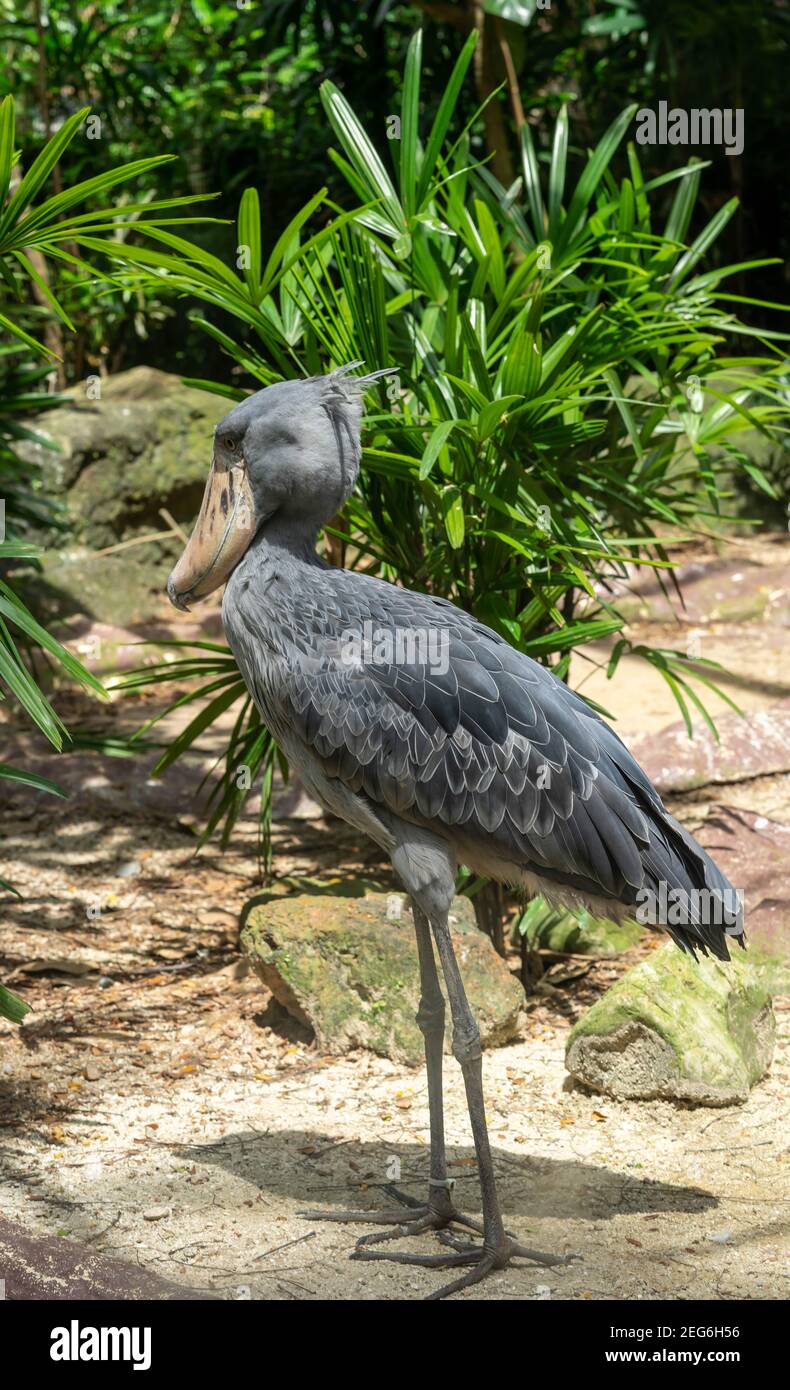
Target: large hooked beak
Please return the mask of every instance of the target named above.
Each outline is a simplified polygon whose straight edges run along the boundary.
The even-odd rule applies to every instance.
[[[167,591],[173,605],[187,612],[191,602],[204,597],[216,589],[226,580],[245,552],[256,532],[258,521],[245,463],[228,464],[215,454],[207,482],[201,507],[194,529],[183,553],[168,579]]]

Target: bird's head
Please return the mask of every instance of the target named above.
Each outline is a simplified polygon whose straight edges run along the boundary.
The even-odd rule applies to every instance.
[[[246,398],[225,415],[215,429],[213,459],[199,515],[187,546],[168,579],[167,590],[172,602],[182,610],[219,587],[236,567],[262,525],[274,517],[313,534],[339,511],[353,490],[359,468],[362,397],[368,384],[387,370],[363,376],[348,375],[360,363],[354,362],[324,376],[276,383]]]

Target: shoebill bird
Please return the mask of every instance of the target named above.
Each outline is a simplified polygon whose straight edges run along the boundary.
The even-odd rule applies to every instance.
[[[433,1298],[465,1288],[517,1258],[551,1264],[566,1261],[523,1246],[502,1224],[485,1116],[479,1030],[465,993],[447,922],[459,864],[502,883],[607,916],[632,916],[645,891],[677,905],[676,889],[689,894],[684,920],[665,923],[678,946],[729,960],[725,934],[743,936],[740,914],[725,910],[734,897],[728,881],[694,839],[666,810],[648,778],[610,727],[571,689],[482,623],[446,600],[404,589],[367,574],[330,567],[315,552],[319,529],[339,511],[353,490],[359,466],[362,395],[375,376],[353,376],[354,363],[322,377],[273,384],[233,407],[216,428],[212,467],[194,531],[167,584],[171,600],[182,610],[226,583],[221,613],[228,641],[263,720],[309,791],[323,806],[377,842],[411,899],[421,973],[418,1024],[424,1036],[430,1119],[430,1171],[426,1201],[406,1211],[354,1211],[328,1217],[384,1226],[359,1240],[352,1258],[393,1260],[457,1273]],[[456,1210],[446,1166],[442,1090],[445,1006],[436,969],[435,946],[451,1011],[453,1052],[462,1069],[481,1186],[482,1223]],[[374,1247],[386,1240],[436,1229],[443,1248],[430,1256]],[[723,907],[719,913],[698,911],[698,901]]]

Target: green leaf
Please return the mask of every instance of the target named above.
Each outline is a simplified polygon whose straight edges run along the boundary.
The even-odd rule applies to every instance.
[[[53,294],[50,287],[23,252],[16,250],[13,254],[22,266],[28,276],[38,287],[44,298],[58,318],[72,331],[76,331],[73,323]]]
[[[624,619],[613,618],[591,620],[573,623],[542,637],[528,639],[524,646],[525,651],[534,656],[569,650],[592,641],[597,641],[621,630],[624,625]]]
[[[531,132],[527,123],[520,128],[520,139],[523,175],[526,197],[531,211],[534,237],[537,242],[543,241],[546,229],[546,224],[541,189],[538,163]]]
[[[430,474],[437,459],[451,432],[460,422],[456,420],[447,420],[442,422],[435,427],[430,436],[423,453],[419,468],[419,480],[425,480]]]
[[[13,164],[15,129],[15,115],[14,100],[12,96],[8,94],[0,105],[0,209],[4,205],[8,194]]]
[[[465,522],[463,504],[463,500],[457,487],[451,485],[442,489],[441,498],[441,507],[446,533],[452,547],[457,550],[463,545],[465,534]]]
[[[636,456],[641,459],[644,453],[638,429],[636,425],[630,403],[624,394],[622,385],[616,371],[611,369],[604,372],[604,377],[611,390],[613,399],[622,418],[632,442]]]
[[[30,676],[23,666],[16,650],[0,643],[0,681],[4,682],[29,716],[53,746],[62,749],[64,728],[51,706],[38,689]]]
[[[568,107],[564,104],[560,111],[556,122],[550,169],[548,209],[550,235],[554,236],[559,229],[562,199],[564,190],[568,147]]]
[[[253,188],[247,188],[243,193],[239,208],[237,257],[242,258],[242,274],[248,288],[252,302],[258,304],[261,292],[262,270],[260,205],[257,190]]]
[[[537,6],[537,0],[482,0],[481,8],[486,12],[504,20],[526,27],[531,21]]]
[[[39,355],[47,356],[51,359],[57,359],[57,354],[42,344],[2,313],[0,311],[0,324],[4,327],[13,335]]]
[[[12,592],[6,584],[0,581],[0,614],[17,626],[54,657],[75,680],[103,698],[107,698],[107,693],[99,681],[37,622]]]
[[[689,176],[679,183],[665,227],[664,241],[680,243],[684,241],[698,194],[701,166],[696,160],[692,159],[687,167],[690,171]]]
[[[488,206],[480,200],[475,200],[475,208],[480,235],[485,247],[488,270],[483,283],[489,283],[494,294],[498,300],[504,295],[506,282],[504,252],[499,232]],[[471,293],[474,298],[477,292],[474,285]]]
[[[347,102],[333,82],[327,79],[321,84],[320,95],[330,123],[353,167],[372,198],[380,200],[382,206],[386,211],[393,232],[400,234],[405,228],[405,216],[394,188],[373,145]]]
[[[747,458],[743,458],[740,465],[747,474],[765,494],[773,499],[777,499],[778,495],[776,489],[768,479],[762,470],[754,463]]]
[[[266,265],[262,280],[261,294],[267,294],[271,288],[282,263],[284,275],[290,266],[303,258],[305,251],[304,246],[290,257],[288,250],[289,246],[299,245],[298,239],[300,231],[316,209],[324,202],[327,192],[327,188],[322,188],[300,211],[291,221],[278,239]]]
[[[204,708],[175,739],[166,753],[155,765],[152,775],[159,776],[213,723],[233,704],[247,693],[240,678],[208,703]]]
[[[403,84],[400,153],[400,175],[401,199],[407,220],[413,215],[417,206],[417,159],[420,83],[422,51],[422,29],[417,29],[408,45]]]
[[[48,792],[62,798],[67,798],[68,794],[57,784],[31,771],[10,766],[0,762],[0,779],[12,781],[40,790]]]
[[[555,250],[557,258],[563,253],[583,221],[585,211],[599,184],[637,109],[636,104],[632,104],[623,111],[610,126],[590,157],[573,194],[565,220],[556,237]]]
[[[416,198],[417,208],[421,210],[426,202],[429,188],[449,125],[456,108],[461,89],[476,46],[478,35],[473,31],[468,37],[456,63],[438,109],[426,147],[421,167]]]
[[[507,413],[511,406],[521,403],[524,398],[520,395],[514,394],[501,397],[489,403],[480,411],[477,421],[477,428],[480,439],[484,441],[492,435]]]
[[[26,1014],[30,1011],[30,1007],[18,996],[0,984],[0,1015],[14,1023],[21,1023]]]
[[[120,215],[126,218],[133,211],[133,207],[125,207],[117,213],[99,210],[64,221],[60,221],[68,209],[100,193],[105,193],[117,185],[149,172],[163,164],[172,162],[174,155],[159,155],[145,158],[122,165],[77,184],[45,201],[27,216],[24,223],[24,245],[39,244],[42,238],[55,232],[60,236],[89,221],[94,221],[102,217]],[[179,205],[183,200],[164,200],[157,205],[164,207]],[[154,203],[141,205],[141,210],[154,211]]]
[[[519,334],[505,359],[502,374],[502,391],[509,398],[522,398],[530,399],[535,393],[541,380],[542,360],[541,336],[525,330]]]
[[[674,288],[679,282],[698,262],[717,238],[737,210],[740,201],[736,198],[732,198],[721,207],[694,241],[687,252],[680,257],[670,278],[668,289]]]
[[[90,111],[90,107],[85,107],[65,120],[60,128],[47,143],[21,181],[14,195],[0,218],[0,251],[10,230],[20,218],[25,208],[31,203]]]

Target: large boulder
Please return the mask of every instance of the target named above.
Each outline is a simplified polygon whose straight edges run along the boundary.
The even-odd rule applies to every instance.
[[[217,1296],[212,1292],[173,1283],[139,1265],[116,1259],[59,1236],[41,1235],[0,1216],[0,1266],[3,1271],[5,1297],[10,1301],[164,1301],[214,1300]]]
[[[774,994],[790,994],[790,825],[749,809],[714,804],[708,807],[705,820],[696,835],[743,896],[748,944],[748,960],[759,973],[767,989]]]
[[[230,406],[227,400],[183,384],[178,376],[145,367],[137,367],[101,381],[99,399],[88,399],[83,385],[75,389],[69,402],[31,421],[34,429],[57,447],[28,442],[18,450],[40,466],[45,494],[65,504],[68,534],[54,546],[50,535],[41,538],[50,548],[44,559],[43,575],[28,586],[45,616],[77,611],[98,613],[105,621],[127,624],[146,620],[152,609],[152,596],[160,596],[169,571],[183,543],[159,515],[163,507],[188,532],[197,513],[210,462],[214,426]],[[108,554],[96,553],[128,541],[139,542]],[[141,537],[163,532],[162,539],[142,542]]]
[[[210,461],[213,428],[229,407],[228,401],[205,391],[185,386],[177,376],[147,367],[137,367],[101,381],[99,399],[89,399],[82,387],[75,389],[72,400],[32,421],[33,427],[56,445],[58,452],[35,445],[26,446],[41,466],[46,493],[67,502],[73,538],[92,548],[103,548],[148,528],[162,529],[159,507],[166,507],[180,521],[192,522],[197,512]]]
[[[423,1058],[423,1041],[414,1019],[419,999],[419,967],[412,913],[404,895],[372,893],[360,898],[298,894],[254,906],[247,912],[241,936],[242,947],[262,981],[286,1010],[313,1030],[321,1050],[337,1056],[359,1047],[407,1064],[418,1064]],[[483,1047],[504,1044],[518,1036],[524,991],[475,922],[474,911],[468,899],[456,898],[449,913],[453,942],[472,1009],[478,1019]],[[445,1045],[449,1051],[451,1029],[448,1025]]]
[[[721,636],[719,625],[732,624],[777,628],[787,627],[790,622],[788,599],[787,538],[777,532],[761,532],[749,539],[748,548],[722,545],[716,554],[678,553],[675,577],[683,596],[682,609],[671,587],[667,586],[661,573],[639,565],[628,565],[626,573],[613,580],[606,590],[616,602],[619,611],[632,623],[671,623],[679,636],[681,622],[686,631],[682,641],[696,629],[698,636]]]
[[[746,718],[733,713],[717,719],[718,740],[706,729],[698,728],[691,739],[680,721],[656,733],[634,734],[625,738],[629,748],[663,796],[684,794],[710,786],[730,785],[762,777],[782,775],[790,771],[790,699],[785,699],[764,710],[751,712]]]
[[[716,1106],[742,1102],[770,1065],[775,1040],[775,1023],[766,982],[759,968],[740,956],[727,964],[709,958],[696,961],[669,942],[619,979],[573,1027],[566,1048],[566,1065],[573,1078],[592,1089],[620,1099],[675,1099]]]

